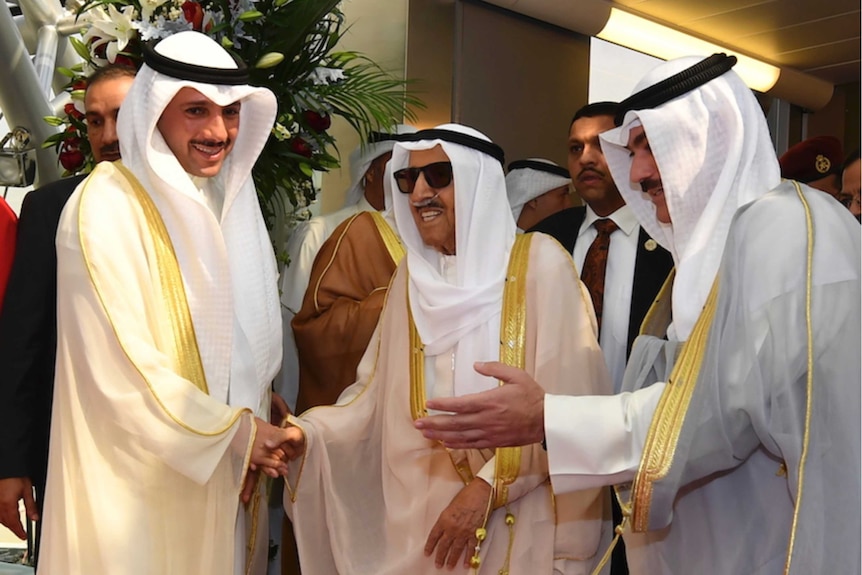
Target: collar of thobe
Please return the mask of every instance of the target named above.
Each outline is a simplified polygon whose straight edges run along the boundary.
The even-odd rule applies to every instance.
[[[589,230],[597,220],[604,219],[611,219],[626,236],[630,236],[637,229],[638,223],[637,219],[631,209],[626,204],[608,216],[604,217],[598,216],[587,204],[585,214],[584,223],[579,232],[579,238]]]

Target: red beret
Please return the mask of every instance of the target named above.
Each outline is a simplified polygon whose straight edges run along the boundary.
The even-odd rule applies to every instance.
[[[779,159],[782,177],[806,183],[823,178],[831,174],[840,172],[843,159],[842,145],[838,139],[830,136],[818,136],[803,141],[789,148]]]

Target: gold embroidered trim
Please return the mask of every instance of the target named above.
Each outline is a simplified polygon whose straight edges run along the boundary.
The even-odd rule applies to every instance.
[[[95,277],[87,245],[81,232],[85,199],[92,178],[88,178],[85,182],[81,192],[78,215],[79,243],[86,268],[92,284],[102,307],[115,335],[117,341],[129,361],[139,374],[158,405],[176,424],[190,432],[203,436],[214,436],[221,435],[233,427],[237,420],[246,413],[251,414],[251,410],[246,408],[236,410],[223,428],[212,431],[206,431],[195,428],[187,424],[169,410],[155,391],[147,376],[133,358],[126,347],[111,316],[109,307],[106,303],[98,282]],[[170,243],[162,246],[161,250],[157,249],[157,257],[171,257],[175,265],[177,264],[175,254]],[[184,361],[200,361],[200,356],[198,352],[194,358],[174,358],[175,364],[179,365]],[[147,218],[156,217],[161,224],[164,231],[164,225],[157,211],[153,213],[144,214]],[[149,197],[138,182],[135,196],[139,198],[139,191],[143,193],[149,201]],[[116,161],[111,165],[116,168],[121,166],[120,161]],[[161,267],[162,262],[159,258],[156,263]],[[198,369],[203,373],[203,368],[201,364]],[[171,320],[180,321],[177,317]],[[194,333],[186,335],[194,337]],[[111,169],[106,166],[103,170]],[[186,305],[186,313],[189,310]],[[195,338],[195,349],[197,348]],[[150,223],[148,218],[148,227]]]
[[[523,369],[525,360],[526,302],[526,271],[532,234],[520,234],[516,239],[511,252],[504,291],[501,325],[500,361]],[[427,416],[424,359],[424,348],[414,322],[409,297],[409,281],[407,281],[407,306],[409,329],[410,365],[410,405],[411,415],[414,420]],[[521,447],[498,448],[495,453],[495,482],[494,489],[497,498],[494,507],[504,506],[508,499],[507,486],[516,480],[520,471]],[[453,460],[456,470],[462,474]]]
[[[526,278],[532,234],[523,234],[517,236],[510,255],[504,289],[500,341],[500,361],[505,364],[523,369],[525,362],[526,302]],[[499,508],[508,503],[508,486],[518,478],[521,462],[521,447],[509,447],[495,449],[495,506]],[[501,380],[498,385],[504,385]]]
[[[790,573],[799,513],[803,494],[804,474],[809,448],[811,417],[813,406],[813,382],[814,360],[813,330],[811,312],[812,282],[812,275],[814,240],[813,222],[809,205],[798,183],[793,181],[797,195],[802,203],[805,212],[807,237],[805,310],[806,318],[807,346],[806,408],[802,450],[798,467],[798,480],[792,524],[784,571],[785,575]]]
[[[671,466],[680,434],[691,398],[695,389],[705,350],[705,346],[716,308],[718,288],[718,279],[716,278],[702,311],[674,366],[658,404],[650,426],[640,464],[632,488],[631,517],[632,531],[643,532],[647,530],[654,483],[666,476]]]
[[[252,507],[250,513],[250,519],[251,525],[249,531],[249,538],[246,545],[247,556],[246,557],[246,567],[245,571],[246,575],[250,575],[254,562],[254,555],[256,550],[259,514],[260,513],[261,491],[262,485],[260,481],[261,476],[259,474],[255,480],[255,484],[254,494],[252,498]]]
[[[392,228],[381,213],[375,211],[369,212],[386,247],[389,254],[396,266],[400,263],[406,253],[399,237]]]
[[[343,240],[353,223],[362,212],[355,214],[349,218],[336,243],[336,246],[331,255],[323,271],[318,278],[313,291],[313,297],[315,309],[316,312],[320,313],[321,309],[318,300],[318,295],[321,283],[334,261]]]
[[[118,160],[114,165],[130,184],[143,211],[153,242],[155,249],[162,296],[167,307],[173,333],[173,351],[172,356],[178,373],[191,382],[203,392],[209,394],[208,389],[181,272],[169,234],[155,204],[134,175]]]

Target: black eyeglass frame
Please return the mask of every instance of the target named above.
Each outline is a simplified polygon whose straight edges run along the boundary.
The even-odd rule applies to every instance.
[[[441,189],[446,187],[451,184],[453,178],[452,165],[450,161],[442,161],[428,164],[421,167],[409,167],[398,170],[393,174],[398,190],[402,193],[407,194],[411,194],[414,189],[420,173],[423,175],[428,186],[434,189]],[[449,168],[441,174],[436,174],[431,170],[435,170],[442,166]],[[446,181],[441,181],[436,178],[440,175]],[[407,186],[407,190],[402,187],[402,183]]]

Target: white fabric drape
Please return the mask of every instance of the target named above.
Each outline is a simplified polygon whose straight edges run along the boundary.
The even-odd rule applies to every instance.
[[[298,487],[295,504],[287,494],[284,502],[294,525],[304,575],[403,575],[436,575],[440,572],[422,550],[437,517],[465,485],[452,462],[466,466],[475,477],[493,461],[493,450],[446,450],[437,442],[427,440],[413,426],[410,409],[410,360],[404,261],[394,276],[378,327],[359,366],[356,383],[343,392],[336,405],[309,409],[298,419],[308,438],[306,459],[292,462],[289,483]],[[532,241],[527,275],[525,369],[552,393],[581,394],[607,394],[611,387],[595,336],[595,322],[589,307],[589,295],[579,281],[567,253],[551,238],[537,234]],[[609,501],[605,489],[553,495],[548,482],[546,453],[539,444],[523,447],[521,469],[517,480],[509,486],[510,509],[516,518],[511,574],[590,574],[611,537]],[[493,510],[488,522],[488,537],[482,547],[482,574],[497,574],[506,555],[509,535],[504,520],[506,509]],[[452,370],[438,370],[434,387],[451,389]],[[453,572],[467,574],[460,562]]]
[[[234,405],[248,407],[260,416],[267,413],[267,390],[281,363],[281,318],[276,287],[277,275],[275,260],[251,178],[251,168],[267,140],[275,118],[276,104],[274,95],[265,89],[248,86],[211,85],[170,78],[145,66],[140,69],[119,113],[118,130],[123,163],[136,175],[157,206],[172,239],[181,268],[211,396]],[[220,216],[207,209],[207,201],[173,155],[155,125],[176,93],[185,86],[196,90],[222,107],[241,100],[240,127],[234,147],[211,185],[221,188],[224,199]],[[201,35],[176,34],[159,43],[157,49],[170,57],[193,64],[214,66],[209,60],[213,50],[197,45]],[[223,52],[222,68],[237,65]]]
[[[409,165],[409,151],[424,150],[440,145],[452,163],[455,191],[457,277],[455,286],[441,277],[440,252],[424,244],[413,220],[408,193],[393,193],[393,209],[399,232],[407,250],[406,262],[410,275],[409,295],[412,313],[427,356],[433,356],[457,346],[455,361],[455,393],[459,395],[487,389],[495,383],[476,374],[472,366],[473,361],[496,358],[499,353],[500,312],[508,257],[515,237],[515,224],[507,201],[504,175],[500,161],[471,148],[441,140],[431,140],[396,144],[390,164],[392,173]],[[445,124],[435,128],[459,132],[488,141],[487,137],[474,129],[456,124]]]
[[[654,109],[627,112],[621,127],[601,135],[602,147],[618,189],[649,235],[672,254],[676,269],[675,289],[673,295],[673,329],[678,340],[686,340],[705,302],[718,268],[731,219],[738,208],[768,192],[780,183],[780,171],[763,112],[755,99],[750,97],[750,90],[732,70],[691,92]],[[631,129],[638,122],[643,125],[661,177],[673,227],[658,222],[652,202],[642,194],[640,186],[630,181],[631,158],[625,146]],[[697,63],[701,58],[692,57],[674,60],[653,69],[635,86],[635,92],[652,85]],[[669,120],[685,118],[685,122]]]

